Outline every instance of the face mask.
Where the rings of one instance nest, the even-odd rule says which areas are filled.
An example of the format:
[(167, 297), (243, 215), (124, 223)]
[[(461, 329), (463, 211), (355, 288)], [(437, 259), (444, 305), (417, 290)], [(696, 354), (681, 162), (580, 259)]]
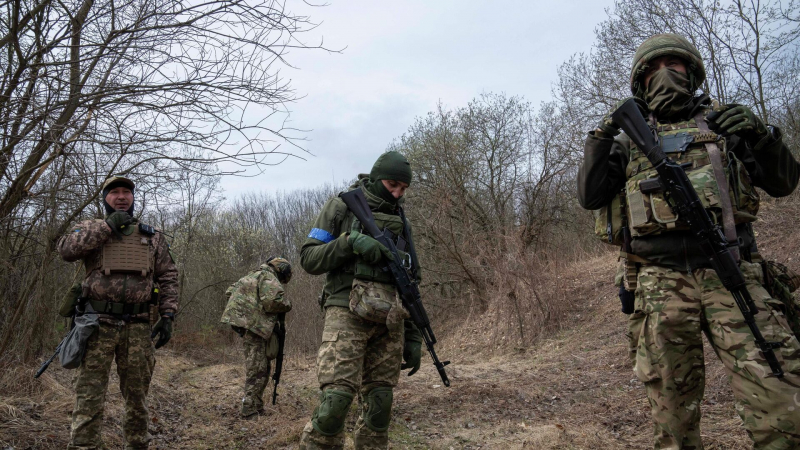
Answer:
[(393, 205), (396, 204), (398, 199), (395, 199), (394, 197), (383, 184), (381, 180), (370, 180), (371, 182), (367, 188), (369, 191), (383, 200)]
[(688, 109), (693, 98), (693, 94), (689, 87), (690, 84), (688, 75), (669, 68), (663, 68), (655, 72), (650, 80), (645, 97), (650, 110), (659, 118), (675, 118)]

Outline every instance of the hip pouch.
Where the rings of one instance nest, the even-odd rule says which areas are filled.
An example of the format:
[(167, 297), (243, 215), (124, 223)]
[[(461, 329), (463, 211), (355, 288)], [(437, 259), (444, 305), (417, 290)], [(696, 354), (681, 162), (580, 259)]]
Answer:
[(773, 261), (763, 261), (762, 266), (764, 274), (765, 288), (771, 297), (781, 302), (784, 315), (795, 336), (800, 340), (800, 303), (794, 294), (800, 285), (800, 275), (790, 269), (784, 265)]
[(349, 309), (356, 315), (365, 320), (381, 324), (386, 324), (390, 310), (398, 304), (396, 290), (393, 284), (383, 283), (375, 281), (367, 281), (356, 278), (353, 282), (349, 300)]

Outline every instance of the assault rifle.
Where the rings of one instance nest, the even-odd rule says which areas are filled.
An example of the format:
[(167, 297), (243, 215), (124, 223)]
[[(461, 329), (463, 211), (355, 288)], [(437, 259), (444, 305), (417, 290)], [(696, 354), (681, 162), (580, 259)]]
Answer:
[(702, 251), (724, 286), (732, 295), (754, 337), (754, 341), (760, 350), (776, 377), (781, 378), (784, 374), (773, 350), (780, 347), (780, 343), (766, 341), (755, 323), (756, 307), (751, 296), (747, 290), (744, 277), (732, 252), (732, 247), (739, 243), (728, 243), (720, 226), (714, 223), (701, 202), (683, 167), (666, 156), (659, 144), (656, 136), (645, 120), (640, 110), (632, 98), (625, 102), (612, 114), (612, 118), (625, 132), (637, 147), (641, 149), (658, 173), (667, 200), (673, 212), (688, 224)]
[(277, 396), (277, 387), (280, 381), (284, 356), (285, 340), (286, 335), (285, 320), (285, 313), (279, 313), (277, 321), (273, 332), (276, 333), (278, 340), (278, 353), (275, 362), (275, 370), (272, 377), (274, 384), (272, 398), (272, 404), (275, 405)]
[(410, 314), (410, 318), (421, 332), (424, 342), (444, 385), (449, 387), (450, 383), (444, 368), (450, 361), (440, 362), (433, 347), (437, 342), (432, 330), (428, 316), (421, 301), (421, 296), (416, 281), (412, 279), (407, 271), (392, 239), (377, 227), (372, 213), (361, 189), (358, 188), (340, 195), (343, 201), (361, 223), (364, 229), (368, 234), (390, 250), (394, 257), (383, 270), (390, 272), (393, 278), (403, 305)]

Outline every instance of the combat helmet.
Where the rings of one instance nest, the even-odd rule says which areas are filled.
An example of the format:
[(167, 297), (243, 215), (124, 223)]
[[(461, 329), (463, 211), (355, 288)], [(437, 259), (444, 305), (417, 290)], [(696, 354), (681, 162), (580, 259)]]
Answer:
[(634, 55), (630, 81), (633, 95), (640, 98), (644, 98), (644, 87), (641, 82), (641, 78), (647, 67), (647, 63), (653, 59), (663, 56), (670, 55), (680, 57), (686, 61), (690, 80), (690, 87), (693, 92), (702, 84), (706, 77), (702, 56), (695, 46), (682, 36), (670, 33), (653, 35), (643, 42), (638, 48)]
[(270, 266), (274, 269), (279, 280), (283, 284), (287, 284), (291, 280), (292, 276), (292, 270), (291, 265), (288, 260), (281, 257), (274, 257), (274, 256), (267, 259), (266, 264)]

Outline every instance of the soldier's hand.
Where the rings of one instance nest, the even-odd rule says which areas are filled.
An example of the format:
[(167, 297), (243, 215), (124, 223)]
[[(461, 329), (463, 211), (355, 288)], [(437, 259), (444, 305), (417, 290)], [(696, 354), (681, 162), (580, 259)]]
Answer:
[(361, 233), (357, 231), (351, 231), (348, 241), (355, 254), (359, 255), (369, 264), (378, 264), (383, 258), (392, 259), (393, 255), (389, 249), (379, 242), (370, 236)]
[[(603, 117), (595, 129), (601, 132), (608, 137), (612, 137), (617, 136), (620, 132), (620, 125), (615, 122), (612, 117), (613, 112), (617, 110), (623, 103), (630, 98), (624, 98), (616, 103), (614, 107), (605, 115)], [(649, 114), (647, 105), (643, 100), (633, 97), (629, 97), (634, 99), (644, 118)]]
[(106, 223), (117, 238), (121, 238), (122, 234), (121, 230), (128, 226), (132, 224), (133, 220), (131, 216), (127, 212), (123, 211), (115, 211), (114, 213), (110, 214), (106, 220)]
[(421, 363), (421, 342), (410, 340), (406, 340), (404, 344), (403, 359), (404, 361), (401, 366), (401, 370), (408, 369), (412, 369), (408, 374), (408, 377), (416, 373), (420, 367)]
[(155, 338), (158, 334), (159, 338), (155, 344), (155, 348), (157, 349), (165, 345), (171, 339), (173, 318), (171, 314), (168, 313), (163, 316), (160, 319), (153, 328), (151, 335), (151, 339)]
[(750, 142), (754, 143), (763, 138), (767, 133), (767, 129), (763, 122), (755, 114), (751, 109), (743, 105), (733, 104), (729, 104), (708, 114), (707, 119), (709, 128), (716, 133), (726, 136), (734, 134), (746, 139)]

